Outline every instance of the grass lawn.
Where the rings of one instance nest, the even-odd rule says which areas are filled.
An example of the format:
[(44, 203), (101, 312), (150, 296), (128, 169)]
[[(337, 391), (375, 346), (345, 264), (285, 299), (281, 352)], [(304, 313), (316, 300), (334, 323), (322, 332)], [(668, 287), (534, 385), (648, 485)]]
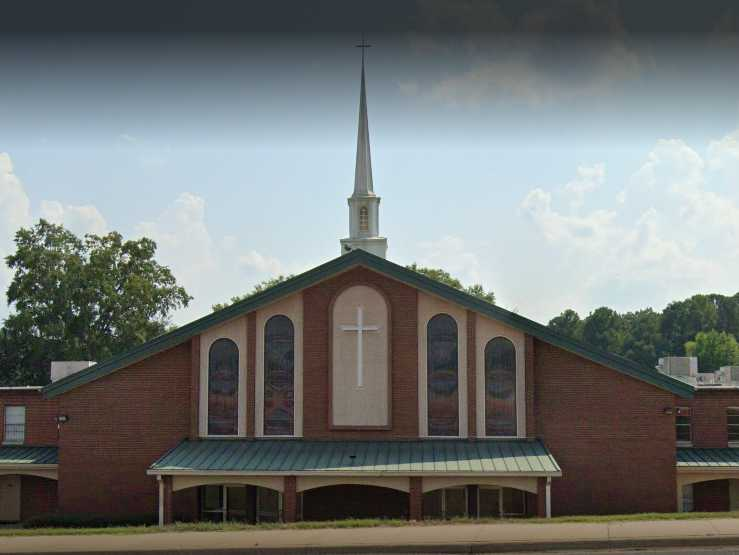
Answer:
[(472, 524), (477, 523), (495, 524), (508, 523), (524, 524), (583, 523), (603, 523), (637, 521), (688, 520), (714, 518), (739, 518), (739, 512), (712, 512), (710, 513), (648, 513), (621, 515), (566, 516), (549, 519), (536, 518), (518, 519), (466, 519), (413, 521), (386, 519), (351, 519), (338, 521), (282, 523), (264, 523), (255, 525), (232, 522), (228, 523), (212, 523), (208, 522), (188, 523), (176, 523), (162, 528), (153, 525), (117, 526), (88, 528), (56, 527), (34, 528), (10, 527), (0, 527), (0, 537), (7, 536), (81, 535), (108, 534), (118, 535), (123, 534), (153, 534), (167, 532), (207, 532), (230, 531), (271, 530), (288, 530), (338, 528), (387, 527)]

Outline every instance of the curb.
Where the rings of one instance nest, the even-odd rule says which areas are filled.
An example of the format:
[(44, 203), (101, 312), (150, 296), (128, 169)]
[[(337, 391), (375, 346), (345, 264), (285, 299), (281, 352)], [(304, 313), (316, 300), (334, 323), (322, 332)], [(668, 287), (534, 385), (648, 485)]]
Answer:
[[(164, 555), (168, 554), (187, 555), (201, 555), (205, 553), (220, 555), (246, 554), (255, 555), (302, 554), (308, 555), (323, 554), (362, 554), (381, 553), (386, 554), (417, 553), (446, 553), (450, 554), (465, 553), (522, 553), (529, 552), (597, 550), (656, 548), (715, 547), (739, 546), (739, 536), (706, 536), (704, 537), (607, 540), (521, 542), (494, 542), (439, 544), (369, 545), (322, 546), (306, 546), (294, 548), (276, 547), (263, 547), (182, 549), (132, 550), (106, 551), (84, 551), (85, 555), (107, 555), (114, 553), (121, 555)], [(82, 553), (82, 551), (37, 551), (35, 555), (68, 555)]]

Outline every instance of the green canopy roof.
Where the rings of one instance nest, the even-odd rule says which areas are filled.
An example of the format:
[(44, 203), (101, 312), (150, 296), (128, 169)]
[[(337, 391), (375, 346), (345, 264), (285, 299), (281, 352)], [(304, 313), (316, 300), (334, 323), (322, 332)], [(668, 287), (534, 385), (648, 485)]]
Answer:
[(39, 465), (58, 465), (58, 448), (54, 446), (43, 447), (27, 446), (13, 446), (5, 445), (0, 447), (0, 466)]
[(699, 470), (704, 469), (729, 468), (739, 468), (739, 448), (677, 448), (677, 467), (680, 469), (692, 469)]
[(347, 441), (265, 440), (215, 440), (206, 439), (183, 442), (158, 460), (149, 469), (148, 474), (184, 474), (225, 473), (249, 475), (295, 475), (302, 474), (343, 475), (460, 475), (560, 476), (562, 472), (550, 452), (538, 440), (452, 440), (378, 441)]

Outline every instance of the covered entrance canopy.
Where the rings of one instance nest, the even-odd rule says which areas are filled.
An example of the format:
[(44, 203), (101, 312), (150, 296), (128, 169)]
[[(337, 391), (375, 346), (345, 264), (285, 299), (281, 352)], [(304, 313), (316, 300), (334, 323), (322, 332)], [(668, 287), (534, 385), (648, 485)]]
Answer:
[(677, 511), (687, 510), (684, 495), (692, 490), (687, 486), (703, 482), (723, 480), (739, 480), (739, 448), (677, 448)]
[(58, 448), (54, 446), (20, 446), (2, 445), (0, 449), (0, 475), (32, 475), (57, 480), (58, 458)]
[[(410, 516), (414, 515), (414, 503), (420, 505), (423, 492), (470, 483), (514, 488), (533, 493), (545, 492), (549, 509), (549, 482), (552, 477), (561, 476), (561, 470), (551, 454), (539, 440), (468, 440), (464, 439), (395, 441), (323, 441), (292, 439), (250, 439), (220, 440), (204, 439), (184, 441), (149, 467), (148, 474), (159, 476), (161, 496), (160, 513), (165, 511), (171, 492), (186, 488), (211, 484), (245, 484), (274, 489), (282, 493), (286, 521), (292, 519), (298, 493), (321, 487), (343, 485), (361, 485), (388, 488), (408, 493), (410, 498)], [(166, 521), (166, 515), (160, 514), (160, 521)]]

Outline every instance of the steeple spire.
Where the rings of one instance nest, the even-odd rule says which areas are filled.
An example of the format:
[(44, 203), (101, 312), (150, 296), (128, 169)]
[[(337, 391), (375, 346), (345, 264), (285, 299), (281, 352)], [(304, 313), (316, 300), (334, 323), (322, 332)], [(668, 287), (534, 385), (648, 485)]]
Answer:
[(379, 235), (379, 210), (380, 198), (374, 194), (373, 186), (366, 94), (365, 75), (365, 49), (371, 46), (362, 38), (362, 42), (356, 46), (362, 49), (359, 116), (354, 188), (352, 196), (348, 200), (350, 212), (350, 236), (340, 240), (342, 254), (358, 248), (384, 258), (387, 250), (387, 239)]
[(355, 174), (354, 195), (374, 195), (373, 188), (370, 145), (369, 134), (367, 110), (364, 63), (365, 53), (365, 49), (371, 46), (365, 43), (363, 36), (362, 42), (358, 47), (362, 48), (361, 79), (359, 112), (357, 146)]

